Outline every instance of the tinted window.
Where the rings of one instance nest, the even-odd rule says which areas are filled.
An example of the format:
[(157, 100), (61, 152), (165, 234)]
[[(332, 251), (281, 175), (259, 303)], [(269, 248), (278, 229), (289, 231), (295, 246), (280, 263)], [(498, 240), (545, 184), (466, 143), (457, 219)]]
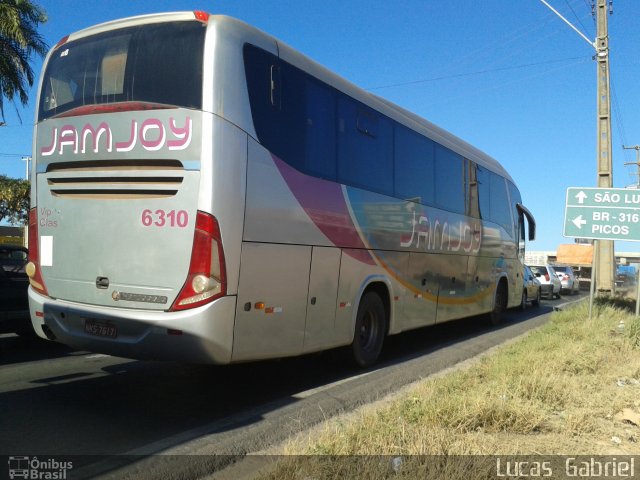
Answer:
[(501, 176), (489, 171), (482, 167), (478, 166), (477, 171), (479, 194), (480, 213), (482, 218), (497, 224), (504, 228), (509, 235), (513, 237), (515, 224), (518, 220), (518, 217), (512, 219), (512, 212), (514, 208), (510, 202), (507, 193), (507, 181)]
[(44, 76), (39, 109), (39, 121), (83, 105), (103, 104), (126, 101), (144, 101), (193, 108), (202, 108), (202, 91), (203, 57), (205, 26), (199, 22), (176, 22), (145, 25), (117, 30), (89, 37), (63, 45), (53, 52)]
[(435, 205), (435, 146), (434, 142), (405, 127), (397, 126), (395, 132), (395, 195), (406, 200), (410, 200), (429, 205)]
[(330, 179), (336, 179), (336, 136), (335, 125), (336, 111), (334, 91), (318, 82), (306, 78), (306, 93), (305, 102), (306, 106), (305, 125), (305, 170), (314, 175)]
[(465, 212), (465, 179), (463, 158), (459, 155), (444, 147), (437, 145), (435, 149), (435, 200), (438, 207), (454, 212), (464, 214)]
[[(305, 173), (333, 180), (336, 178), (336, 149), (335, 92), (329, 87), (312, 78), (293, 66), (279, 61), (277, 57), (250, 45), (246, 45), (244, 51), (248, 87), (253, 120), (258, 139), (268, 150), (295, 168)], [(272, 92), (272, 79), (274, 87)]]
[[(280, 131), (283, 131), (283, 123), (280, 106), (282, 102), (272, 103), (271, 75), (274, 68), (278, 66), (278, 60), (276, 56), (250, 45), (244, 45), (244, 56), (247, 84), (253, 121), (259, 141), (273, 153), (284, 159), (283, 148)], [(277, 86), (281, 86), (280, 80)]]
[(549, 273), (546, 267), (542, 266), (532, 266), (530, 267), (535, 276), (536, 275), (543, 275), (541, 276), (549, 275)]
[(491, 220), (504, 228), (509, 235), (513, 236), (513, 223), (511, 213), (511, 207), (507, 193), (506, 182), (504, 178), (491, 172)]
[(385, 117), (379, 115), (351, 98), (341, 95), (338, 101), (338, 180), (343, 183), (369, 189), (389, 195), (393, 195), (393, 131), (391, 121)]
[(408, 128), (394, 122), (387, 117), (261, 49), (247, 44), (244, 48), (244, 59), (252, 116), (258, 140), (268, 150), (301, 172), (311, 175), (444, 209), (452, 212), (484, 218), (502, 224), (511, 234), (513, 227), (504, 179), (476, 165), (450, 150)]
[(508, 181), (507, 181), (511, 203), (512, 213), (514, 222), (515, 234), (514, 238), (520, 243), (520, 247), (524, 249), (525, 231), (525, 224), (523, 216), (516, 206), (518, 204), (522, 203), (520, 192), (514, 184)]

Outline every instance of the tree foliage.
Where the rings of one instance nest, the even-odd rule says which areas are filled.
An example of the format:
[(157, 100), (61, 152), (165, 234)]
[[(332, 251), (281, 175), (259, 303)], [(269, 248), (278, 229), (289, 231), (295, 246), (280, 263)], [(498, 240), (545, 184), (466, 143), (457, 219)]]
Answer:
[(26, 180), (16, 179), (10, 178), (4, 175), (0, 175), (0, 221), (7, 221), (11, 224), (16, 225), (26, 225), (28, 222), (28, 218), (30, 203), (30, 183)]
[(42, 36), (36, 31), (39, 24), (46, 22), (47, 18), (45, 11), (31, 0), (0, 0), (0, 115), (4, 120), (4, 98), (15, 104), (16, 95), (22, 104), (26, 105), (28, 101), (28, 89), (34, 84), (34, 73), (29, 63), (32, 56), (36, 54), (42, 57), (46, 54), (48, 47)]

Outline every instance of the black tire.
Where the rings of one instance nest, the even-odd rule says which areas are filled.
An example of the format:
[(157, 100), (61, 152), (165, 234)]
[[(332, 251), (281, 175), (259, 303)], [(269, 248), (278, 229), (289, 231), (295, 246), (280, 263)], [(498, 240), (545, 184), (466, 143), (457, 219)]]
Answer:
[(501, 323), (503, 319), (503, 314), (506, 309), (508, 300), (508, 292), (505, 284), (501, 282), (498, 284), (495, 295), (493, 308), (491, 312), (487, 315), (487, 319), (490, 325), (497, 325)]
[(542, 290), (538, 289), (537, 295), (535, 300), (532, 300), (532, 304), (534, 307), (538, 307), (540, 306), (541, 296), (541, 291)]
[(28, 325), (16, 330), (15, 333), (19, 336), (29, 339), (34, 339), (39, 338), (38, 336), (31, 325)]
[(381, 351), (386, 331), (387, 320), (383, 302), (379, 296), (373, 292), (367, 292), (362, 298), (358, 308), (353, 342), (351, 348), (354, 362), (359, 366), (364, 368), (370, 366), (375, 363)]
[(527, 293), (526, 289), (523, 289), (522, 297), (520, 307), (521, 310), (526, 310), (527, 304)]

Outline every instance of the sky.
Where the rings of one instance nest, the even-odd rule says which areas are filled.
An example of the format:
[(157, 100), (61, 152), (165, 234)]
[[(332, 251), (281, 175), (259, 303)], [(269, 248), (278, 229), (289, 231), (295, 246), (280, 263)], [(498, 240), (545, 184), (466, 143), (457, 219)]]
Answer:
[[(419, 115), (467, 141), (498, 160), (512, 176), (521, 191), (523, 202), (537, 219), (537, 239), (528, 245), (528, 250), (555, 250), (560, 243), (573, 243), (573, 238), (563, 238), (565, 199), (567, 187), (596, 187), (596, 65), (593, 48), (539, 0), (218, 0), (214, 1), (150, 0), (42, 0), (38, 2), (48, 14), (48, 21), (39, 29), (49, 46), (54, 46), (65, 35), (98, 23), (139, 14), (197, 9), (236, 17), (278, 38), (352, 82)], [(638, 183), (638, 166), (624, 164), (637, 161), (636, 151), (622, 148), (640, 144), (640, 0), (613, 0), (613, 15), (609, 16), (610, 69), (612, 90), (613, 182), (617, 189)], [(20, 158), (31, 155), (36, 83), (27, 106), (5, 104), (5, 126), (0, 127), (0, 173), (16, 178), (25, 178), (25, 162)], [(592, 0), (551, 0), (547, 1), (590, 39), (595, 39), (595, 24), (591, 9)], [(616, 242), (616, 251), (638, 252), (640, 242)], [(43, 60), (33, 59), (34, 70), (39, 77)]]

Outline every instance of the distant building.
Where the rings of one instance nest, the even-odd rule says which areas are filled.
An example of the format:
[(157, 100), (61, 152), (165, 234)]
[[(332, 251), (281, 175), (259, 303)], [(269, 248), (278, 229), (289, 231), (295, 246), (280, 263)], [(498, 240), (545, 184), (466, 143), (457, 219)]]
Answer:
[(555, 262), (556, 256), (556, 251), (526, 251), (525, 256), (525, 263), (528, 265), (543, 265)]

